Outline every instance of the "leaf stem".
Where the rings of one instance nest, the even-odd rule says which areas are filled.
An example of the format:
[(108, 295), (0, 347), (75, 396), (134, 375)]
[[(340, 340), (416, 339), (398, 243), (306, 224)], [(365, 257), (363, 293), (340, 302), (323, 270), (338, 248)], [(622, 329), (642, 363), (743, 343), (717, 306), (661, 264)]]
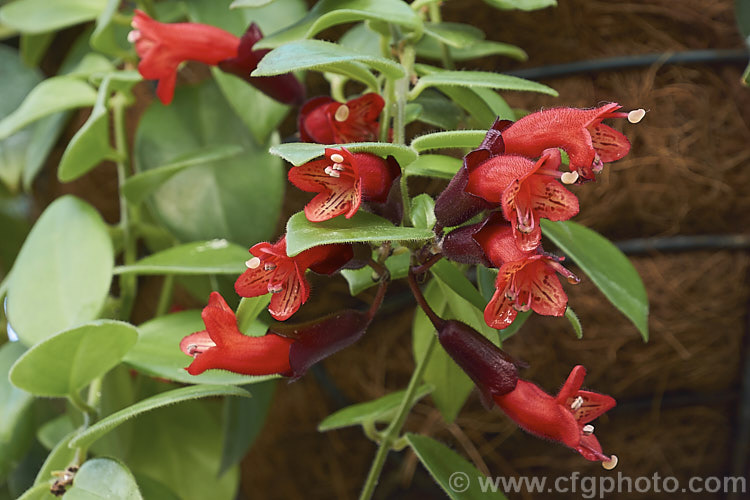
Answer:
[(160, 294), (155, 315), (156, 318), (166, 314), (171, 304), (174, 287), (174, 275), (165, 275)]
[(436, 336), (431, 336), (423, 357), (419, 359), (400, 405), (394, 418), (382, 435), (381, 441), (359, 498), (363, 500), (371, 499), (378, 482), (388, 454), (398, 442), (398, 437), (414, 401), (418, 386), (421, 380), (435, 345)]
[[(439, 42), (441, 53), (441, 60), (444, 68), (448, 70), (452, 70), (456, 68), (451, 56), (449, 47), (444, 42)], [(441, 23), (442, 21), (439, 2), (435, 2), (428, 5), (430, 21), (434, 23)]]
[[(127, 199), (122, 192), (122, 188), (129, 175), (128, 167), (129, 159), (125, 119), (125, 110), (127, 106), (127, 97), (121, 93), (117, 93), (112, 99), (115, 142), (118, 158), (116, 163), (118, 179), (120, 190), (120, 220), (119, 224), (122, 231), (123, 245), (123, 262), (125, 266), (131, 264), (135, 261), (136, 253), (136, 242), (131, 227), (131, 209)], [(137, 284), (137, 275), (128, 273), (120, 276), (120, 288), (121, 300), (120, 319), (129, 320), (135, 299)]]

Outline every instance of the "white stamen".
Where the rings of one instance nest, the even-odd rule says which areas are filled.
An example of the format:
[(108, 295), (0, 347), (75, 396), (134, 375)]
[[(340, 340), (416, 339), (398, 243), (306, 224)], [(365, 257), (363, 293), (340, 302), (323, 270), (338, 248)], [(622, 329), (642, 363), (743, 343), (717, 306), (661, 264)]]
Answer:
[(627, 118), (630, 123), (634, 124), (638, 123), (642, 120), (646, 113), (647, 112), (643, 109), (637, 109), (629, 112)]
[(344, 158), (341, 154), (335, 153), (330, 156), (330, 160), (335, 163), (342, 163), (344, 162)]
[(582, 397), (581, 396), (577, 396), (573, 401), (571, 405), (571, 410), (576, 411), (582, 407), (584, 401)]
[(611, 460), (602, 462), (602, 467), (607, 470), (612, 470), (616, 467), (618, 463), (618, 459), (616, 455), (611, 455), (610, 459)]
[(128, 42), (133, 43), (140, 39), (141, 35), (141, 34), (139, 30), (133, 30), (128, 33), (127, 38)]
[(197, 349), (198, 351), (198, 347), (197, 344), (191, 344), (187, 346), (187, 354), (191, 356), (196, 357), (198, 354)]
[(583, 434), (585, 435), (589, 435), (593, 434), (594, 430), (595, 430), (594, 426), (590, 424), (586, 424), (582, 429)]
[(561, 174), (560, 180), (565, 184), (572, 184), (576, 182), (578, 180), (579, 176), (578, 172), (574, 171), (569, 171), (571, 172), (565, 172)]
[(270, 271), (276, 268), (276, 265), (275, 265), (271, 263), (266, 263), (264, 266), (264, 270), (269, 271)]
[(324, 169), (325, 173), (330, 176), (335, 178), (339, 178), (341, 176), (340, 175), (339, 171), (335, 170), (330, 166), (329, 166)]
[(349, 108), (345, 105), (340, 105), (342, 106), (339, 106), (334, 115), (335, 120), (339, 122), (343, 122), (347, 120), (349, 116), (350, 112)]
[(340, 171), (344, 171), (345, 169), (345, 167), (340, 163), (336, 163), (331, 167), (335, 170)]
[(261, 263), (261, 259), (257, 257), (253, 257), (245, 262), (246, 267), (250, 269), (255, 269), (259, 267)]
[(280, 283), (273, 285), (270, 282), (267, 287), (268, 292), (273, 293), (278, 293), (282, 291), (284, 286)]

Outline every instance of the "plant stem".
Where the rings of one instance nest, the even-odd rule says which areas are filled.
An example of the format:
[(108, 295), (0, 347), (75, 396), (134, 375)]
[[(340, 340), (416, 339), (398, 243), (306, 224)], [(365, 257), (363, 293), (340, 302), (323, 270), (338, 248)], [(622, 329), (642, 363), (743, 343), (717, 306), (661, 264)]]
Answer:
[(166, 275), (163, 282), (155, 315), (156, 318), (166, 314), (171, 304), (174, 287), (174, 275)]
[[(127, 100), (124, 95), (118, 93), (112, 98), (115, 139), (115, 145), (118, 156), (116, 164), (120, 191), (120, 225), (123, 237), (123, 261), (125, 266), (131, 264), (135, 261), (136, 251), (136, 243), (131, 230), (131, 212), (127, 199), (122, 192), (122, 188), (129, 174), (128, 167), (129, 158), (125, 120), (125, 111), (127, 104)], [(121, 309), (119, 319), (128, 320), (131, 314), (136, 294), (137, 278), (135, 274), (128, 273), (120, 276)]]
[(418, 361), (396, 415), (388, 427), (383, 433), (381, 442), (372, 464), (360, 496), (360, 500), (367, 500), (371, 499), (385, 463), (388, 453), (396, 443), (409, 411), (414, 403), (414, 397), (434, 348), (436, 337), (431, 336), (423, 357)]
[[(440, 41), (441, 55), (441, 60), (444, 68), (450, 70), (456, 69), (451, 56), (449, 47), (444, 43)], [(442, 21), (439, 2), (429, 4), (429, 13), (430, 21), (434, 23), (441, 23)]]

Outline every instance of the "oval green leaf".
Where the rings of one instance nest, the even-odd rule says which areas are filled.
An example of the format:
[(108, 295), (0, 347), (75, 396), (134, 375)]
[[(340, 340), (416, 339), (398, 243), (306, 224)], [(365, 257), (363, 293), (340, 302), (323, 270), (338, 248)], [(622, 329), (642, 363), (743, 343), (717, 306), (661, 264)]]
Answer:
[(93, 106), (97, 98), (97, 93), (91, 85), (72, 76), (55, 76), (47, 79), (38, 84), (26, 97), (19, 107), (12, 113), (0, 121), (0, 139), (3, 139), (18, 131), (24, 127), (46, 116), (57, 112), (76, 108)]
[(38, 396), (61, 397), (76, 393), (94, 379), (101, 376), (119, 363), (130, 348), (136, 344), (138, 333), (134, 326), (123, 322), (103, 320), (62, 332), (37, 344), (18, 359), (11, 369), (9, 376), (12, 383), (16, 386)]
[(293, 71), (309, 69), (319, 71), (337, 72), (336, 68), (342, 64), (354, 62), (366, 64), (393, 79), (401, 78), (406, 74), (402, 66), (386, 58), (360, 53), (333, 43), (319, 40), (299, 40), (284, 45), (273, 50), (264, 57), (250, 76), (271, 76), (288, 73)]
[(431, 239), (434, 235), (432, 230), (421, 228), (398, 227), (385, 219), (370, 213), (360, 210), (350, 219), (340, 216), (327, 221), (314, 223), (307, 220), (303, 212), (298, 212), (289, 219), (286, 230), (287, 252), (289, 256), (293, 256), (307, 249), (320, 245), (332, 243), (425, 240)]
[(222, 385), (196, 385), (171, 390), (148, 398), (112, 414), (99, 421), (80, 433), (71, 440), (68, 446), (72, 448), (81, 447), (86, 448), (98, 439), (128, 420), (149, 411), (166, 406), (185, 401), (208, 397), (225, 396), (238, 396), (249, 397), (250, 393), (243, 389), (238, 387)]
[(278, 377), (274, 375), (261, 377), (236, 374), (221, 370), (211, 370), (196, 376), (191, 375), (184, 369), (191, 363), (191, 358), (183, 353), (179, 348), (180, 341), (189, 334), (206, 329), (199, 310), (191, 310), (163, 316), (139, 325), (139, 335), (138, 342), (125, 356), (124, 361), (140, 371), (150, 375), (189, 384), (246, 384)]
[(24, 33), (43, 33), (49, 31), (55, 31), (70, 26), (95, 19), (106, 7), (107, 0), (17, 0), (0, 8), (0, 23)]
[(484, 0), (485, 3), (499, 9), (506, 10), (518, 9), (519, 10), (529, 11), (541, 9), (553, 6), (557, 6), (557, 0)]
[(89, 204), (71, 196), (65, 196), (55, 201), (47, 208), (34, 226), (23, 246), (14, 265), (9, 285), (7, 304), (8, 319), (24, 344), (30, 346), (58, 332), (95, 319), (98, 315), (108, 295), (114, 261), (112, 245), (107, 228), (100, 216)]
[(58, 166), (58, 179), (62, 182), (69, 182), (85, 174), (104, 160), (114, 160), (118, 157), (117, 153), (110, 144), (109, 117), (107, 106), (110, 91), (109, 79), (106, 77), (99, 89), (97, 100), (88, 119), (76, 133), (68, 144)]
[(490, 498), (503, 499), (508, 498), (500, 491), (493, 491), (485, 485), (492, 482), (492, 478), (487, 478), (468, 461), (445, 445), (429, 437), (411, 433), (406, 433), (407, 441), (423, 465), (448, 496), (454, 500), (482, 500)]
[(94, 458), (86, 461), (76, 473), (73, 485), (64, 495), (66, 500), (108, 500), (112, 499), (123, 500), (143, 500), (135, 479), (125, 465), (118, 461), (108, 458)]
[(640, 277), (630, 261), (614, 244), (594, 231), (572, 221), (553, 222), (546, 219), (541, 219), (542, 232), (576, 263), (617, 309), (621, 311), (638, 329), (645, 342), (649, 336), (648, 323), (649, 305), (647, 293)]
[[(365, 290), (378, 284), (378, 281), (373, 279), (374, 270), (368, 265), (358, 269), (344, 269), (340, 271), (342, 276), (346, 279), (349, 286), (350, 293), (353, 297)], [(391, 280), (396, 280), (404, 278), (407, 276), (410, 265), (411, 256), (410, 252), (406, 251), (407, 252), (395, 253), (386, 259), (385, 264), (390, 274)]]
[(370, 142), (363, 142), (361, 143), (352, 143), (337, 145), (324, 145), (308, 143), (287, 143), (276, 145), (270, 148), (271, 154), (277, 155), (296, 166), (304, 164), (316, 158), (323, 156), (326, 148), (337, 148), (346, 147), (350, 152), (357, 153), (361, 153), (366, 152), (385, 157), (392, 154), (402, 167), (410, 164), (416, 160), (418, 156), (416, 152), (408, 146), (390, 143)]
[(221, 161), (241, 154), (244, 150), (238, 145), (220, 145), (216, 146), (210, 146), (189, 152), (179, 157), (172, 162), (135, 175), (127, 179), (124, 183), (122, 189), (124, 195), (132, 204), (139, 204), (156, 190), (165, 182), (176, 174), (192, 166)]
[(439, 86), (483, 87), (506, 90), (537, 92), (554, 96), (559, 95), (554, 89), (542, 84), (521, 78), (503, 74), (478, 71), (440, 71), (421, 77), (409, 93), (409, 100), (416, 98), (425, 88)]
[(138, 274), (142, 275), (167, 274), (239, 274), (245, 269), (244, 262), (249, 258), (248, 249), (221, 239), (209, 240), (211, 241), (189, 243), (174, 247), (148, 256), (128, 266), (119, 266), (114, 269), (114, 274)]
[(242, 245), (250, 245), (270, 238), (275, 229), (284, 193), (286, 174), (281, 161), (267, 152), (268, 145), (258, 145), (242, 121), (230, 107), (217, 87), (209, 81), (201, 85), (179, 88), (172, 103), (168, 107), (155, 102), (141, 118), (136, 135), (135, 158), (138, 173), (185, 161), (185, 152), (206, 151), (206, 148), (222, 145), (242, 147), (242, 153), (222, 160), (211, 159), (178, 171), (157, 188), (150, 198), (155, 217), (182, 242), (223, 238)]

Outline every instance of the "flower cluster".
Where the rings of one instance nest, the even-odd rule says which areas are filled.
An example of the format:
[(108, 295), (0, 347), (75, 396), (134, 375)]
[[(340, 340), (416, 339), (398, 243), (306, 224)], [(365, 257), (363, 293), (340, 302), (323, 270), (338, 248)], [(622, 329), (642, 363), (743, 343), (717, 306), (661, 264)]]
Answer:
[[(408, 272), (409, 284), (418, 302), (434, 325), (442, 347), (473, 380), (487, 406), (495, 404), (529, 433), (565, 444), (589, 460), (601, 461), (608, 469), (616, 465), (616, 456), (605, 456), (589, 422), (616, 405), (611, 397), (581, 390), (586, 369), (576, 365), (556, 397), (548, 394), (536, 385), (518, 377), (518, 363), (475, 330), (459, 321), (442, 319), (431, 310), (414, 278), (441, 257), (468, 264), (480, 264), (497, 269), (496, 289), (483, 314), (487, 325), (500, 329), (510, 326), (520, 312), (532, 310), (543, 315), (562, 316), (568, 301), (557, 274), (576, 284), (578, 278), (561, 264), (563, 259), (543, 251), (540, 220), (565, 221), (579, 213), (578, 199), (567, 187), (592, 181), (605, 164), (626, 156), (631, 146), (625, 136), (601, 122), (606, 119), (625, 118), (636, 124), (645, 111), (622, 112), (615, 102), (591, 109), (555, 108), (530, 114), (515, 122), (497, 120), (479, 147), (465, 156), (461, 167), (435, 203), (435, 238), (415, 254), (416, 264)], [(403, 209), (397, 181), (403, 170), (393, 157), (384, 158), (367, 151), (365, 143), (387, 135), (387, 124), (378, 122), (385, 105), (382, 96), (370, 92), (342, 103), (325, 96), (312, 98), (301, 106), (297, 120), (300, 140), (324, 145), (324, 156), (291, 168), (287, 179), (299, 189), (316, 194), (304, 208), (305, 217), (313, 225), (342, 216), (349, 220), (362, 208), (399, 222)], [(194, 376), (214, 368), (250, 375), (277, 374), (296, 379), (315, 363), (357, 341), (363, 335), (382, 302), (389, 277), (383, 262), (370, 259), (371, 248), (365, 250), (381, 284), (368, 311), (344, 310), (302, 325), (272, 324), (263, 336), (251, 337), (240, 332), (235, 314), (221, 295), (213, 291), (202, 314), (206, 329), (186, 336), (179, 346), (193, 360), (186, 370)], [(195, 23), (161, 24), (137, 10), (130, 38), (141, 58), (139, 70), (145, 78), (159, 80), (157, 94), (166, 105), (172, 100), (178, 66), (189, 59), (216, 66), (243, 79), (280, 102), (301, 104), (305, 89), (292, 74), (263, 78), (249, 76), (267, 51), (252, 49), (263, 34), (253, 23), (241, 38), (214, 27)], [(358, 265), (353, 244), (321, 244), (290, 256), (285, 234), (276, 243), (262, 242), (252, 246), (246, 270), (236, 279), (235, 290), (241, 298), (272, 294), (268, 311), (275, 320), (286, 321), (310, 298), (306, 270), (328, 275)]]
[[(447, 234), (442, 241), (443, 254), (453, 260), (469, 263), (479, 263), (499, 269), (495, 293), (485, 310), (485, 321), (493, 328), (505, 328), (513, 322), (519, 311), (533, 310), (542, 315), (562, 316), (567, 306), (567, 297), (555, 274), (560, 273), (572, 284), (579, 280), (559, 263), (563, 260), (544, 252), (541, 245), (540, 218), (564, 222), (579, 212), (578, 198), (564, 186), (594, 180), (594, 173), (601, 171), (604, 162), (614, 161), (626, 155), (631, 145), (625, 136), (601, 122), (608, 118), (627, 118), (634, 123), (643, 118), (643, 109), (624, 114), (616, 102), (592, 109), (556, 108), (530, 114), (515, 122), (497, 120), (479, 148), (466, 155), (462, 166), (436, 202), (435, 213), (440, 228), (461, 225), (481, 212), (490, 211), (481, 223), (458, 227)], [(569, 157), (568, 170), (563, 170), (562, 151)]]

